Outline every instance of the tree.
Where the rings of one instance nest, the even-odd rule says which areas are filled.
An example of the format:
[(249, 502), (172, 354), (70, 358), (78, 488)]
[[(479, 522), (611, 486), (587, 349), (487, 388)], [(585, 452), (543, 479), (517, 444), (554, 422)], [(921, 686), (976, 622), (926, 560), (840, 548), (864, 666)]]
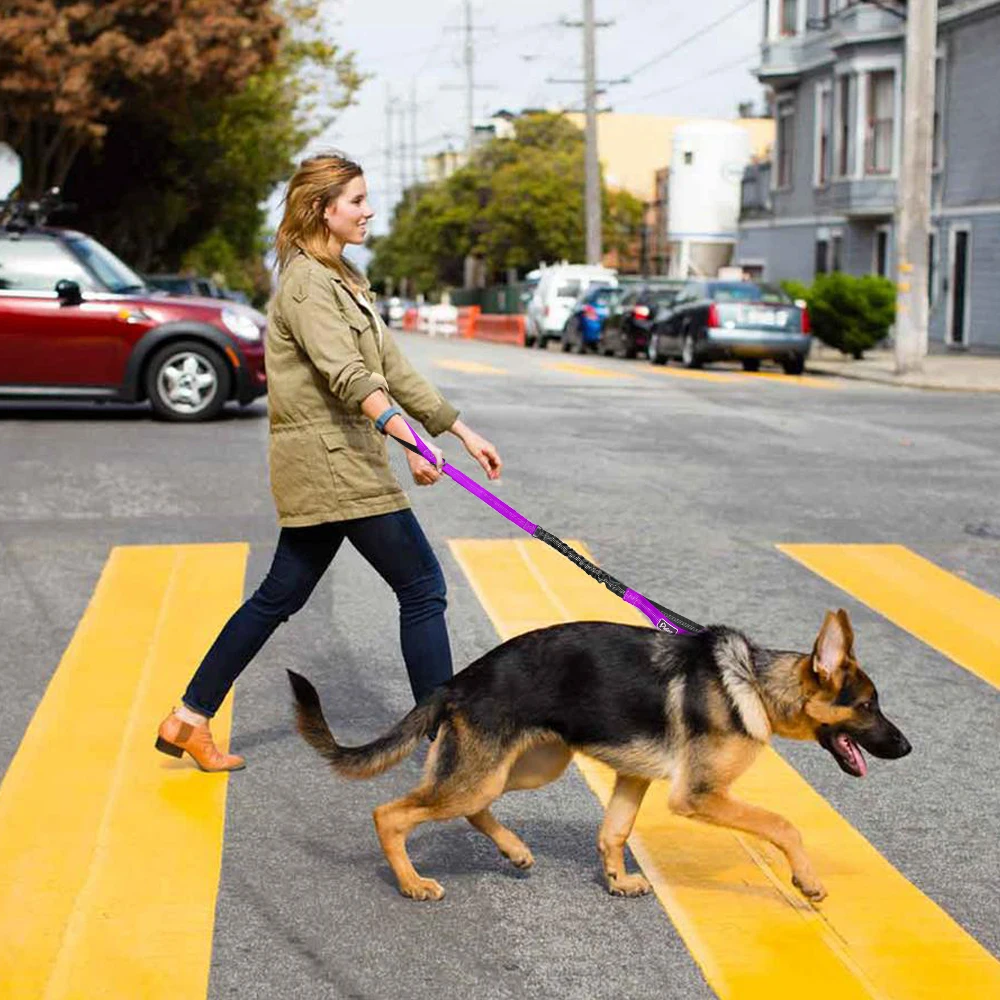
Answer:
[[(352, 55), (325, 41), (316, 6), (306, 0), (274, 0), (268, 4), (244, 3), (238, 7), (277, 24), (276, 48), (246, 76), (213, 73), (164, 98), (136, 86), (131, 98), (104, 112), (101, 137), (79, 149), (64, 181), (64, 197), (76, 206), (72, 213), (54, 219), (94, 234), (140, 271), (189, 269), (201, 273), (221, 273), (229, 286), (243, 290), (259, 302), (266, 298), (270, 281), (262, 260), (265, 250), (263, 203), (276, 185), (291, 174), (297, 152), (352, 100), (363, 79), (355, 69)], [(198, 8), (208, 17), (206, 4), (185, 4), (185, 18)], [(237, 5), (215, 2), (217, 11)]]
[(9, 0), (0, 27), (0, 140), (9, 144), (22, 159), (22, 195), (35, 198), (54, 185), (61, 186), (81, 150), (99, 148), (114, 115), (124, 109), (153, 108), (182, 114), (190, 100), (218, 93), (231, 93), (276, 59), (283, 22), (270, 0), (187, 0), (183, 3), (151, 3), (141, 0)]
[[(583, 167), (584, 143), (583, 133), (560, 115), (534, 114), (518, 118), (514, 137), (493, 140), (477, 153), (472, 163), (455, 172), (441, 184), (421, 188), (413, 205), (405, 197), (396, 211), (389, 235), (373, 241), (369, 275), (378, 285), (393, 277), (407, 276), (422, 291), (462, 283), (466, 255), (483, 259), (489, 280), (501, 280), (511, 267), (523, 273), (543, 260), (582, 259), (584, 252)], [(626, 250), (636, 241), (642, 222), (643, 203), (630, 194), (605, 191), (605, 239), (608, 249)]]

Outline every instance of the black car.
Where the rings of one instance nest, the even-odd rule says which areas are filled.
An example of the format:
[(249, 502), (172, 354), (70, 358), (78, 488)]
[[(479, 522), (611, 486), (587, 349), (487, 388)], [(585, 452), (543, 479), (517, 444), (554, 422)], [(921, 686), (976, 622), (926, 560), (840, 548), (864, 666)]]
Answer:
[(747, 371), (757, 371), (763, 359), (777, 360), (788, 374), (802, 374), (811, 344), (810, 318), (804, 304), (798, 304), (779, 287), (755, 282), (703, 279), (686, 282), (673, 304), (653, 325), (647, 354), (654, 364), (662, 364), (670, 357), (679, 357), (687, 368), (697, 368), (707, 361), (730, 359), (740, 360)]
[(602, 329), (599, 347), (600, 352), (606, 356), (619, 355), (630, 358), (647, 351), (649, 336), (654, 321), (672, 303), (685, 283), (682, 279), (663, 279), (635, 285), (627, 289), (612, 308)]

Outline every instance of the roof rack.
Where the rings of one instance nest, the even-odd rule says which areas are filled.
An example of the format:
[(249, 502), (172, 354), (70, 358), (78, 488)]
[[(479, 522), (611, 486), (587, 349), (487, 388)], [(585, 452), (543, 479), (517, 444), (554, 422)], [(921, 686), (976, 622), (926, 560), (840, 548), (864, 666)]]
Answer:
[(0, 227), (9, 231), (19, 232), (46, 225), (49, 216), (57, 212), (76, 209), (76, 205), (61, 200), (61, 187), (54, 187), (36, 199), (12, 199), (0, 200)]

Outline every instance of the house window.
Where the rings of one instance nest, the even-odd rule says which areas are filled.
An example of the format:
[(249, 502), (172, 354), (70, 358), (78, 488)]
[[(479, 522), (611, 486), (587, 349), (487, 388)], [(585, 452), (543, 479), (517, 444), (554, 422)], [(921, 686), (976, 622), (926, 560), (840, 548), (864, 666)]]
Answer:
[(794, 144), (795, 106), (793, 100), (786, 100), (779, 103), (777, 109), (777, 121), (776, 138), (778, 167), (777, 176), (777, 188), (783, 188), (792, 187), (792, 176)]
[(889, 227), (879, 227), (876, 231), (875, 238), (873, 268), (875, 274), (883, 277), (888, 276), (889, 260)]
[(827, 272), (828, 266), (829, 242), (825, 239), (817, 239), (815, 249), (815, 257), (814, 270), (816, 274), (823, 274)]
[(830, 271), (838, 272), (842, 270), (842, 250), (843, 238), (841, 234), (834, 234), (831, 240), (831, 252)]
[(928, 298), (929, 306), (933, 306), (935, 301), (936, 258), (936, 234), (932, 232), (928, 234), (927, 278), (928, 282)]
[(817, 114), (817, 132), (816, 155), (817, 159), (815, 173), (817, 186), (825, 186), (829, 181), (830, 174), (832, 109), (832, 93), (828, 84), (819, 84), (818, 89)]
[(853, 172), (853, 137), (854, 131), (852, 125), (852, 76), (844, 75), (837, 80), (836, 118), (836, 175), (840, 177), (850, 176)]
[(895, 93), (895, 74), (893, 70), (872, 72), (868, 77), (866, 150), (865, 167), (866, 174), (886, 174), (891, 172), (893, 157)]
[(780, 28), (782, 36), (793, 36), (797, 34), (798, 16), (798, 4), (799, 0), (781, 0), (781, 6), (780, 10), (781, 22)]
[(933, 122), (932, 162), (933, 169), (938, 170), (943, 166), (943, 158), (944, 154), (943, 139), (944, 90), (945, 86), (944, 60), (938, 57), (935, 64), (935, 88)]

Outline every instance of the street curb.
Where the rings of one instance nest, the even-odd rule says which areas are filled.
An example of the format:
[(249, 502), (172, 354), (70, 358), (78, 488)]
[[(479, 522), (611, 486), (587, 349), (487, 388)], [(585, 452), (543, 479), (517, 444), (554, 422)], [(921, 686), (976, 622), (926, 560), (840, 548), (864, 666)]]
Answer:
[(811, 364), (807, 361), (805, 374), (816, 373), (860, 381), (864, 381), (901, 388), (942, 391), (986, 393), (1000, 393), (1000, 387), (959, 385), (950, 385), (937, 382), (902, 380), (897, 376), (887, 373), (860, 372), (845, 370), (830, 366)]

